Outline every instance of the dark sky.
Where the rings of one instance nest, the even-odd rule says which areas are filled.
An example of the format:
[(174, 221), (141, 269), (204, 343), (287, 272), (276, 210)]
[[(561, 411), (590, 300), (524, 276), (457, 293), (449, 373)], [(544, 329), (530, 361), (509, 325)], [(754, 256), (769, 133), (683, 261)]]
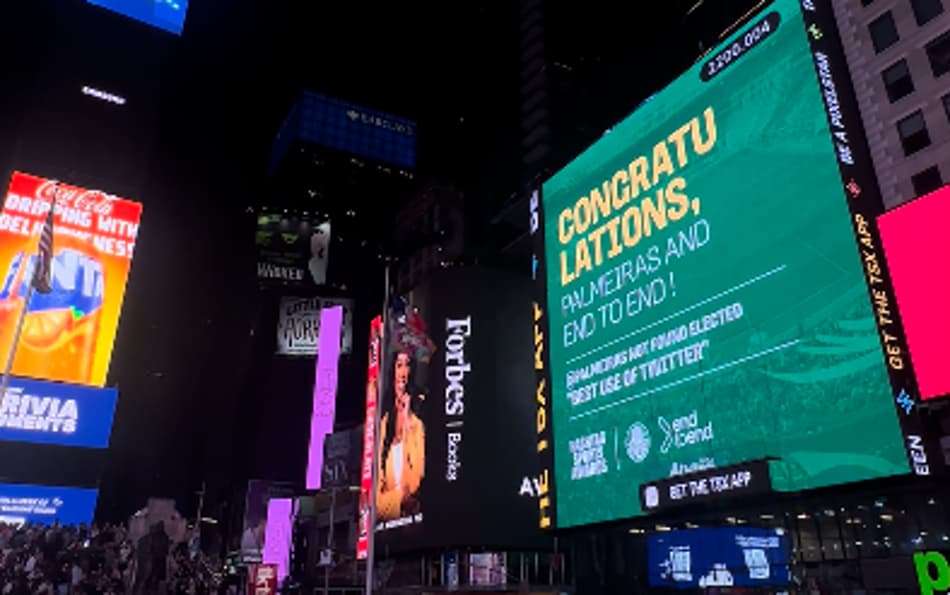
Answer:
[[(176, 37), (77, 0), (13, 0), (0, 7), (0, 22), (5, 23), (0, 64), (4, 84), (0, 108), (0, 172), (17, 168), (105, 189), (142, 201), (146, 206), (109, 378), (122, 390), (110, 450), (97, 464), (82, 456), (81, 465), (105, 466), (100, 512), (119, 519), (154, 493), (175, 496), (188, 512), (203, 477), (227, 476), (234, 417), (250, 352), (249, 334), (254, 318), (252, 236), (243, 224), (245, 206), (267, 202), (266, 168), (273, 136), (299, 90), (309, 89), (419, 120), (420, 179), (436, 176), (483, 186), (504, 197), (517, 188), (493, 188), (519, 160), (517, 2), (336, 3), (247, 0), (191, 0), (183, 37)], [(697, 54), (694, 40), (680, 29), (690, 0), (673, 0), (647, 11), (638, 5), (618, 10), (613, 2), (589, 2), (548, 24), (567, 53), (602, 56), (586, 75), (590, 96), (603, 98), (601, 120), (609, 125), (688, 65)], [(78, 93), (87, 82), (129, 98), (122, 108), (99, 104)], [(702, 16), (716, 30), (728, 23), (729, 11), (713, 7)], [(12, 454), (28, 466), (30, 462), (28, 449)], [(70, 456), (48, 455), (69, 465)]]

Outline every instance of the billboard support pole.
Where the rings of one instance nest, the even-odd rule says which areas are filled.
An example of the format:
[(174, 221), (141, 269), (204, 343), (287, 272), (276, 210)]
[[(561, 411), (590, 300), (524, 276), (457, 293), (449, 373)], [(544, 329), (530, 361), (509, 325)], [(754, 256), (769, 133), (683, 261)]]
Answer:
[(18, 344), (21, 337), (26, 315), (34, 290), (32, 281), (28, 285), (23, 307), (19, 315), (6, 361), (3, 374), (2, 382), (0, 382), (0, 404), (5, 399), (14, 362)]
[[(5, 363), (2, 380), (0, 380), (0, 406), (5, 399), (18, 345), (20, 341), (25, 321), (26, 315), (34, 293), (34, 281), (32, 278), (28, 280), (27, 291), (24, 300), (23, 308), (20, 312)], [(52, 202), (50, 206), (51, 211), (55, 208), (59, 191), (59, 187), (57, 183), (54, 187), (54, 193)]]
[[(384, 394), (382, 384), (385, 373), (381, 373), (379, 382), (377, 384), (377, 405), (375, 409), (373, 443), (373, 454), (371, 470), (372, 479), (371, 484), (368, 539), (367, 547), (365, 595), (372, 595), (374, 588), (375, 539), (377, 508), (377, 493), (379, 445), (379, 430), (381, 415), (380, 396)], [(390, 276), (390, 266), (387, 258), (384, 275), (384, 298), (382, 318), (382, 337), (380, 353), (379, 370), (386, 371), (385, 361), (387, 334), (387, 326), (390, 317), (388, 312), (389, 304)]]

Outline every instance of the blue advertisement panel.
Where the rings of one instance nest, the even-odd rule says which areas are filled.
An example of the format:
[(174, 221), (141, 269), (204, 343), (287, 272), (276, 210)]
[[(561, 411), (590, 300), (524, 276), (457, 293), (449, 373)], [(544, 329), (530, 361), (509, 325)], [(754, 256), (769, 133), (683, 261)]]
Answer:
[(98, 493), (97, 489), (19, 484), (0, 484), (0, 524), (10, 524), (19, 525), (25, 523), (47, 525), (57, 522), (62, 525), (88, 524), (92, 521), (96, 505)]
[(188, 6), (188, 0), (86, 0), (91, 4), (101, 7), (176, 35), (181, 35), (183, 28)]
[(294, 106), (281, 128), (272, 150), (272, 169), (283, 158), (292, 142), (298, 140), (407, 169), (414, 169), (416, 164), (416, 123), (411, 120), (312, 92), (305, 92)]
[(790, 582), (789, 559), (789, 541), (783, 530), (748, 527), (728, 527), (724, 528), (705, 528), (652, 534), (648, 536), (648, 583), (654, 587), (684, 588), (785, 586)]
[(108, 446), (118, 392), (111, 388), (100, 388), (11, 377), (0, 411), (0, 440), (95, 448), (104, 448)]

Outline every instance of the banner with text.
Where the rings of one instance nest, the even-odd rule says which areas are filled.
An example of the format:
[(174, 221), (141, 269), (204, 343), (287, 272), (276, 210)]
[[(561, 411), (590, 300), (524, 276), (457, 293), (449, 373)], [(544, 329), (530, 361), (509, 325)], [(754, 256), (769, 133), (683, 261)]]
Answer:
[[(141, 204), (93, 191), (14, 171), (0, 217), (0, 354), (9, 352), (20, 312), (26, 307), (27, 313), (13, 368), (14, 373), (21, 376), (100, 386), (105, 383), (137, 235), (142, 208)], [(58, 187), (54, 217), (52, 292), (46, 294), (34, 293), (29, 304), (24, 303), (36, 260), (39, 238)]]
[(348, 354), (352, 352), (352, 330), (353, 300), (348, 298), (296, 297), (282, 297), (280, 304), (280, 309), (277, 327), (277, 355), (289, 355), (312, 356), (318, 353), (321, 310), (326, 307), (339, 306), (343, 308), (343, 325), (341, 339), (341, 353)]
[(540, 547), (546, 540), (532, 521), (539, 487), (533, 437), (536, 410), (523, 396), (532, 392), (530, 321), (521, 299), (531, 289), (528, 281), (518, 276), (476, 267), (443, 270), (403, 297), (392, 298), (384, 341), (385, 354), (379, 374), (381, 422), (378, 432), (377, 537), (378, 551), (402, 551), (418, 548), (460, 547), (490, 543), (500, 547)]
[(325, 285), (328, 265), (328, 254), (331, 236), (330, 222), (312, 219), (306, 215), (294, 215), (261, 213), (257, 215), (256, 224), (257, 274), (258, 282), (264, 285), (285, 285), (303, 287), (313, 287)]
[(72, 526), (91, 523), (96, 507), (98, 493), (97, 489), (19, 484), (0, 484), (0, 525), (5, 524), (17, 525), (28, 524), (50, 525), (56, 523), (61, 525)]
[(0, 440), (16, 441), (93, 448), (108, 448), (118, 391), (111, 388), (97, 388), (11, 377), (0, 411)]
[(931, 474), (917, 411), (909, 414), (894, 402), (899, 386), (918, 399), (889, 277), (874, 224), (881, 202), (828, 2), (774, 1), (735, 34), (543, 184), (535, 221), (545, 242), (539, 258), (539, 309), (546, 319), (535, 365), (550, 363), (541, 397), (550, 396), (557, 527), (567, 527), (639, 515), (643, 508), (632, 490), (647, 481), (768, 457), (774, 490), (796, 491), (905, 473)]

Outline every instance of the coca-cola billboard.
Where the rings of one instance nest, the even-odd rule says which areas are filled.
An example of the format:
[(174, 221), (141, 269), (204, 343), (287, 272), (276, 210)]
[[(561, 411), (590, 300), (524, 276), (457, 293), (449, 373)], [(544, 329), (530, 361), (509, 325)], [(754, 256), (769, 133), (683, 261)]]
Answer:
[[(22, 337), (17, 347), (13, 370), (16, 375), (80, 384), (103, 386), (106, 379), (125, 289), (137, 238), (142, 207), (139, 203), (119, 198), (97, 190), (90, 190), (24, 173), (14, 172), (0, 214), (0, 353), (8, 354), (20, 313), (26, 308)], [(27, 294), (37, 257), (39, 238), (51, 207), (54, 203), (52, 292)]]

